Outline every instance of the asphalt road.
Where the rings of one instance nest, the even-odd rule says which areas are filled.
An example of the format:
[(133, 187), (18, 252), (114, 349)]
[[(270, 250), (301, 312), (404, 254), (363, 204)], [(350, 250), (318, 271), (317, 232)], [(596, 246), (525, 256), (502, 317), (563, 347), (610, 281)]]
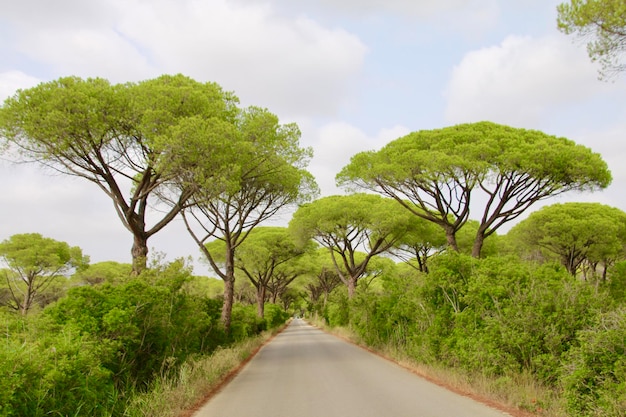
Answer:
[(456, 394), (429, 382), (390, 362), (311, 326), (296, 318), (286, 330), (277, 336), (258, 353), (235, 378), (199, 410), (193, 417), (501, 417), (509, 414), (488, 407), (469, 398)]

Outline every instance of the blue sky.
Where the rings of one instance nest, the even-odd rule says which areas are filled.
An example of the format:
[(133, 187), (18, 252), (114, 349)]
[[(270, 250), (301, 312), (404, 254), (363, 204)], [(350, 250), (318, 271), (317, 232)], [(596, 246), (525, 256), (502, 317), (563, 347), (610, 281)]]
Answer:
[[(583, 194), (574, 193), (544, 202), (596, 201), (626, 210), (626, 76), (607, 82), (598, 80), (597, 66), (589, 61), (583, 43), (556, 31), (556, 0), (306, 0), (90, 0), (0, 2), (0, 99), (18, 90), (63, 76), (103, 77), (115, 82), (138, 81), (169, 73), (182, 73), (201, 81), (213, 81), (238, 94), (243, 104), (266, 107), (286, 122), (297, 122), (302, 131), (302, 145), (314, 147), (315, 155), (308, 169), (315, 175), (324, 195), (335, 194), (334, 175), (359, 151), (377, 148), (409, 132), (483, 120), (540, 130), (584, 144), (603, 156), (613, 173), (613, 184), (602, 192)], [(132, 239), (115, 215), (112, 204), (100, 190), (83, 180), (67, 178), (30, 166), (16, 166), (0, 159), (0, 240), (16, 233), (37, 232), (81, 247), (95, 262), (106, 260), (129, 262)], [(198, 251), (178, 220), (148, 242), (153, 252), (167, 253), (169, 259), (181, 256), (198, 257)]]

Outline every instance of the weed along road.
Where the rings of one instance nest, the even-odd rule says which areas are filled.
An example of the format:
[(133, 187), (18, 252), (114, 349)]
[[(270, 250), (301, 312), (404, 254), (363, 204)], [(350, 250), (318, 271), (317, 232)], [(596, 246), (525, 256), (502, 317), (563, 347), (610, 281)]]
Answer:
[(463, 417), (500, 417), (509, 415), (431, 383), (392, 363), (296, 319), (257, 354), (234, 379), (194, 414), (194, 417)]

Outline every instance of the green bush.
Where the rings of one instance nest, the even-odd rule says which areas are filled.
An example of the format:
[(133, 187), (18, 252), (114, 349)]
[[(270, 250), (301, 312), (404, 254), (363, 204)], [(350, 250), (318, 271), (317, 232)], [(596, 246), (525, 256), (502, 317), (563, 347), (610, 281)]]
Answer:
[(608, 282), (603, 285), (607, 288), (609, 296), (616, 302), (624, 304), (626, 301), (626, 261), (622, 261), (615, 264), (608, 275)]
[(599, 315), (594, 324), (578, 334), (579, 346), (574, 348), (568, 353), (563, 376), (564, 394), (567, 401), (568, 409), (572, 415), (589, 416), (617, 417), (626, 415), (626, 308), (623, 307), (617, 310)]
[(0, 346), (0, 416), (7, 417), (29, 416), (35, 417), (52, 415), (69, 416), (109, 416), (120, 410), (122, 405), (118, 400), (111, 372), (102, 362), (113, 357), (114, 353), (110, 346), (69, 327), (57, 329), (44, 323), (29, 323), (20, 334), (10, 333)]
[(155, 266), (134, 279), (127, 276), (105, 280), (97, 285), (74, 287), (62, 298), (39, 313), (23, 317), (0, 309), (0, 324), (4, 334), (0, 346), (0, 417), (79, 416), (99, 416), (124, 415), (126, 406), (136, 396), (153, 386), (153, 382), (176, 376), (182, 364), (189, 358), (198, 359), (222, 346), (257, 335), (269, 326), (279, 326), (287, 320), (287, 314), (277, 305), (267, 305), (267, 320), (258, 318), (255, 306), (236, 305), (233, 310), (231, 335), (226, 334), (220, 321), (222, 301), (208, 298), (195, 291), (189, 291), (190, 271), (179, 261), (163, 266)]
[(80, 287), (70, 290), (67, 296), (42, 313), (59, 326), (72, 326), (82, 333), (115, 346), (117, 355), (104, 365), (113, 373), (117, 387), (144, 387), (156, 373), (165, 372), (179, 364), (190, 354), (208, 353), (227, 340), (219, 320), (220, 312), (219, 303), (186, 294), (181, 288), (189, 273), (175, 265), (159, 271), (154, 271), (116, 286), (107, 284), (96, 287)]
[(336, 288), (331, 294), (329, 298), (329, 302), (326, 306), (324, 313), (324, 318), (329, 326), (334, 327), (347, 326), (350, 321), (350, 313), (348, 296), (345, 288)]
[(265, 316), (265, 320), (269, 328), (276, 328), (282, 326), (288, 320), (290, 316), (281, 306), (274, 304), (269, 303), (265, 305), (265, 310), (264, 312)]
[(265, 319), (258, 317), (256, 305), (245, 305), (236, 303), (233, 307), (231, 317), (232, 322), (230, 329), (230, 335), (233, 340), (238, 341), (258, 334), (267, 329), (267, 323)]

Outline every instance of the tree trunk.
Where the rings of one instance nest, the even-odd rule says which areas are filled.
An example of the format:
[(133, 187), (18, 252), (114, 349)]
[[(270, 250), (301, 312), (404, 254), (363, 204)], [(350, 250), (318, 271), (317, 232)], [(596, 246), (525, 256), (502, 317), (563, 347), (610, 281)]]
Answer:
[(263, 318), (264, 316), (264, 306), (265, 302), (266, 290), (265, 286), (260, 283), (259, 282), (259, 286), (257, 288), (257, 313), (258, 317)]
[(349, 299), (353, 298), (356, 292), (357, 280), (355, 277), (349, 277), (347, 282), (348, 294)]
[(472, 257), (476, 258), (480, 258), (480, 256), (484, 242), (484, 232), (479, 229), (476, 234), (472, 249)]
[(455, 230), (451, 227), (444, 227), (447, 243), (449, 247), (453, 250), (457, 252), (459, 252), (458, 244), (457, 243), (455, 234)]
[(29, 287), (24, 295), (24, 299), (20, 309), (20, 312), (22, 316), (26, 316), (32, 302), (32, 294), (30, 286)]
[(139, 275), (142, 271), (146, 269), (147, 265), (148, 246), (147, 242), (148, 238), (142, 235), (135, 234), (133, 244), (131, 251), (132, 257), (132, 274), (135, 276)]
[(224, 279), (224, 297), (221, 315), (221, 320), (227, 333), (230, 331), (232, 311), (234, 296), (234, 279)]
[(232, 311), (234, 296), (234, 286), (235, 282), (234, 265), (234, 255), (233, 250), (228, 246), (226, 251), (225, 272), (225, 276), (223, 277), (224, 283), (224, 298), (221, 317), (222, 322), (227, 333), (230, 331)]

